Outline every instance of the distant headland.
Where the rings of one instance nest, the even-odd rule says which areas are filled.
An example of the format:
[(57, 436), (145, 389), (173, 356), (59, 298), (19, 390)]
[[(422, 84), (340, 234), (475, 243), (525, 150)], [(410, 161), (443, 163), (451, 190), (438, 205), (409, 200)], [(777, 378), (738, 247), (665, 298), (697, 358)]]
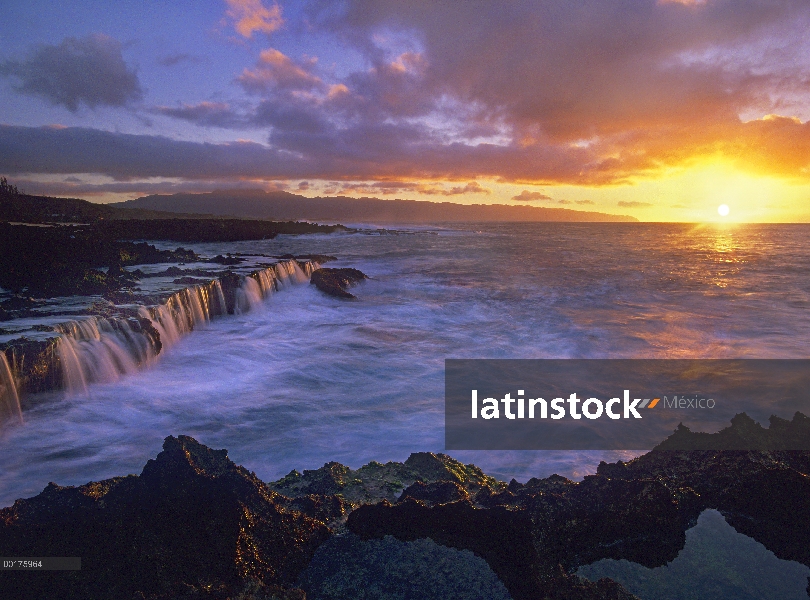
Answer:
[(110, 205), (114, 207), (178, 213), (191, 213), (278, 220), (304, 220), (322, 222), (425, 223), (456, 222), (638, 222), (635, 217), (569, 209), (497, 204), (465, 204), (397, 199), (388, 201), (370, 197), (352, 198), (343, 196), (311, 198), (284, 191), (266, 192), (262, 190), (234, 190), (195, 194), (153, 195)]

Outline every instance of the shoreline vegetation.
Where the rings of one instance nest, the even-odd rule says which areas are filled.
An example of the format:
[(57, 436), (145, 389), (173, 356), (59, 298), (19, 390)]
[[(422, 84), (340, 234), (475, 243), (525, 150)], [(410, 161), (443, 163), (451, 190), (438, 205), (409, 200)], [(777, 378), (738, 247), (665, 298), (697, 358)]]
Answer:
[[(597, 473), (578, 483), (557, 475), (520, 483), (499, 481), (444, 454), (414, 453), (403, 463), (370, 463), (356, 470), (335, 462), (301, 473), (293, 471), (278, 481), (266, 483), (228, 459), (227, 450), (212, 450), (188, 436), (166, 437), (161, 454), (146, 463), (142, 473), (73, 487), (51, 483), (37, 496), (0, 510), (0, 545), (9, 556), (82, 556), (81, 571), (28, 573), (0, 571), (1, 586), (16, 598), (65, 597), (252, 599), (304, 599), (313, 581), (328, 582), (334, 597), (349, 597), (359, 584), (340, 568), (340, 552), (364, 550), (360, 541), (395, 539), (404, 542), (428, 539), (444, 547), (470, 552), (486, 561), (513, 599), (630, 600), (636, 597), (608, 577), (592, 582), (575, 575), (578, 568), (606, 559), (624, 559), (652, 569), (673, 561), (684, 547), (687, 533), (706, 509), (717, 509), (736, 531), (757, 540), (780, 559), (810, 565), (810, 453), (805, 451), (663, 450), (671, 439), (689, 435), (680, 430), (657, 448), (629, 462), (600, 463)], [(453, 581), (452, 569), (470, 569), (468, 554), (446, 563), (444, 581)], [(798, 413), (792, 423), (808, 437), (810, 419)], [(738, 416), (728, 428), (744, 437), (747, 417)], [(434, 546), (422, 546), (422, 556), (435, 556)], [(322, 545), (332, 553), (313, 560)], [(364, 585), (384, 586), (386, 581), (366, 581)], [(714, 433), (719, 447), (725, 436)]]

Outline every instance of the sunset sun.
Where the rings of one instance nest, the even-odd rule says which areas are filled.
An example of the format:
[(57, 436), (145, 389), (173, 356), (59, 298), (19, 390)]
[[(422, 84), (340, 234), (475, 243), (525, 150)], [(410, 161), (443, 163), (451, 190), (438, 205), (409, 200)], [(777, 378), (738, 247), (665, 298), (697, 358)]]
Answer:
[(724, 217), (729, 215), (730, 210), (728, 205), (726, 204), (722, 204), (718, 207), (717, 211), (720, 216)]

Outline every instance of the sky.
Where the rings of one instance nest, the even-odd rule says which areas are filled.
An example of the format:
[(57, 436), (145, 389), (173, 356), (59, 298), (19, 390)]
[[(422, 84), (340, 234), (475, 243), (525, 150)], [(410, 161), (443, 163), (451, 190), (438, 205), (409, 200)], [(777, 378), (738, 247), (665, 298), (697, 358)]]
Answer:
[[(3, 3), (0, 36), (0, 173), (26, 192), (113, 202), (156, 193), (201, 192), (234, 188), (281, 189), (309, 196), (338, 195), (556, 207), (631, 215), (643, 221), (810, 222), (810, 3), (806, 0), (695, 0), (373, 1), (196, 0), (119, 2), (30, 0), (24, 3)], [(720, 204), (729, 206), (729, 216), (718, 215)]]

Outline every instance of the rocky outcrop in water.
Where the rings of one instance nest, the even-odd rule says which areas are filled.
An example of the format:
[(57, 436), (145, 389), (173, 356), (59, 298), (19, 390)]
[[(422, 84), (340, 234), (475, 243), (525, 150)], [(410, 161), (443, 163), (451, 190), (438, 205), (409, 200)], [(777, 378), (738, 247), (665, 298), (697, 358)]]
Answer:
[(762, 451), (797, 450), (810, 451), (810, 418), (797, 411), (791, 421), (772, 415), (769, 419), (769, 427), (765, 428), (744, 413), (736, 415), (729, 426), (715, 433), (693, 432), (681, 423), (674, 433), (655, 448), (655, 450), (751, 450)]
[(359, 270), (351, 268), (321, 268), (312, 275), (311, 284), (315, 285), (318, 289), (330, 295), (337, 297), (351, 299), (356, 297), (345, 289), (346, 288), (368, 278), (367, 276)]
[(172, 600), (178, 598), (303, 598), (303, 593), (289, 589), (300, 572), (306, 567), (317, 547), (331, 535), (327, 527), (319, 521), (285, 507), (279, 495), (243, 468), (232, 464), (224, 450), (211, 450), (187, 436), (166, 438), (161, 454), (147, 463), (140, 476), (119, 477), (78, 487), (62, 487), (50, 483), (41, 494), (0, 511), (0, 544), (5, 556), (78, 556), (82, 558), (81, 571), (51, 572), (0, 572), (0, 585), (4, 598), (143, 598)]

